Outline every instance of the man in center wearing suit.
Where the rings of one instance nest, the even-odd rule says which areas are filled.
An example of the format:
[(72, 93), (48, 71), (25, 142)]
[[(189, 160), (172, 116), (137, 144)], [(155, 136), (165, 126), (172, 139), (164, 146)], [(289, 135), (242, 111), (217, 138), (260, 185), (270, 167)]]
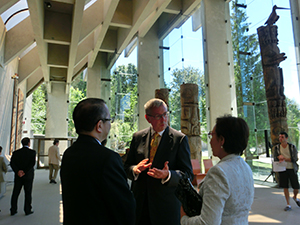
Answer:
[(64, 223), (64, 225), (100, 224), (111, 225), (135, 225), (135, 200), (129, 188), (121, 157), (115, 152), (102, 145), (103, 141), (106, 139), (111, 127), (111, 120), (108, 107), (102, 99), (94, 98), (88, 98), (78, 103), (73, 112), (73, 118), (76, 130), (79, 136), (75, 143), (65, 151), (63, 155), (60, 173), (61, 177)]
[(125, 164), (125, 169), (127, 173), (127, 177), (132, 180), (132, 188), (136, 201), (136, 225), (164, 225), (169, 224), (176, 225), (180, 225), (180, 208), (181, 204), (174, 194), (176, 188), (183, 173), (187, 174), (192, 181), (193, 175), (190, 156), (190, 150), (187, 138), (184, 134), (175, 130), (168, 126), (168, 114), (167, 107), (164, 101), (156, 98), (148, 101), (144, 106), (146, 115), (145, 116), (146, 120), (151, 124), (152, 127), (136, 132), (133, 137)]

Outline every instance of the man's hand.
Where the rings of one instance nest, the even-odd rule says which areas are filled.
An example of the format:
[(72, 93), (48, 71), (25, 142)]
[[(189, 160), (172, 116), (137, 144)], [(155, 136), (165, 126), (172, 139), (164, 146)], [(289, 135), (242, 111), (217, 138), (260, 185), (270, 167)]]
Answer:
[(25, 174), (23, 170), (19, 170), (17, 175), (20, 177), (23, 177)]
[(146, 173), (150, 176), (157, 179), (166, 179), (169, 175), (169, 170), (168, 163), (170, 162), (166, 161), (164, 165), (164, 168), (161, 170), (160, 170), (156, 168), (148, 169), (150, 170)]
[(280, 155), (278, 156), (279, 162), (285, 161), (284, 160), (286, 159), (282, 156), (284, 155)]
[(139, 164), (134, 167), (133, 168), (133, 172), (138, 175), (139, 174), (146, 169), (150, 167), (151, 167), (152, 163), (148, 163), (148, 164), (146, 163), (150, 160), (147, 158), (143, 160), (138, 163)]

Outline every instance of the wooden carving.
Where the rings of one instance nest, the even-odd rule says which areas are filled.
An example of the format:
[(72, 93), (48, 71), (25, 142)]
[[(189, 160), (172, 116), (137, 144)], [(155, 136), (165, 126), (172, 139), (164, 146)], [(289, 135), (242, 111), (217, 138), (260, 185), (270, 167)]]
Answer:
[[(169, 110), (169, 89), (165, 88), (160, 88), (162, 89), (156, 89), (155, 92), (155, 98), (161, 99), (162, 100), (166, 103), (168, 112)], [(168, 119), (168, 123), (170, 126), (170, 116)]]
[(197, 159), (201, 160), (201, 145), (200, 128), (200, 124), (199, 119), (200, 121), (198, 102), (198, 86), (195, 84), (183, 84), (180, 86), (181, 102), (181, 131), (188, 136), (191, 154), (191, 159)]
[(271, 135), (272, 145), (279, 143), (278, 137), (280, 132), (284, 131), (288, 132), (288, 128), (286, 114), (286, 107), (284, 91), (283, 80), (283, 75), (282, 68), (279, 67), (280, 62), (284, 61), (286, 58), (285, 53), (281, 53), (277, 45), (278, 45), (277, 33), (278, 29), (274, 24), (279, 18), (276, 13), (276, 9), (279, 8), (274, 6), (271, 14), (269, 18), (266, 23), (266, 26), (262, 26), (257, 29), (259, 40), (262, 61), (266, 95), (268, 106), (268, 112), (270, 124)]
[(167, 105), (168, 111), (169, 109), (169, 101), (168, 103), (169, 97), (169, 89), (165, 88), (160, 88), (162, 89), (156, 89), (155, 92), (155, 98), (157, 98), (163, 100)]

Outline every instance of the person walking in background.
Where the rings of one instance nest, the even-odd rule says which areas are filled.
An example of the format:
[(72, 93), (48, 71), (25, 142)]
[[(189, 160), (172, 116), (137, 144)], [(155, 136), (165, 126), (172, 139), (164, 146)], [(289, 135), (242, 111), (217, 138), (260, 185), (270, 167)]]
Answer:
[(254, 196), (254, 183), (251, 169), (244, 159), (240, 157), (247, 146), (249, 135), (249, 128), (247, 124), (242, 118), (237, 118), (229, 115), (227, 116), (217, 118), (216, 123), (213, 129), (209, 134), (212, 151), (213, 155), (219, 158), (221, 160), (216, 165), (210, 168), (205, 178), (200, 187), (199, 193), (203, 200), (201, 212), (200, 216), (189, 217), (183, 214), (181, 221), (181, 225), (216, 225), (225, 224), (230, 225), (234, 224), (241, 225), (247, 225), (248, 221), (249, 211), (253, 202)]
[(27, 136), (21, 140), (21, 142), (23, 147), (13, 152), (10, 163), (10, 165), (15, 174), (14, 179), (14, 186), (12, 195), (11, 200), (11, 207), (10, 211), (12, 216), (17, 213), (17, 204), (19, 195), (22, 188), (24, 186), (25, 198), (24, 207), (25, 215), (29, 215), (33, 213), (32, 208), (32, 191), (34, 175), (34, 166), (36, 162), (36, 152), (30, 148), (30, 140)]
[(284, 193), (287, 205), (284, 209), (284, 211), (288, 211), (292, 209), (290, 203), (290, 194), (288, 189), (289, 187), (289, 182), (290, 182), (293, 189), (293, 199), (298, 206), (300, 207), (300, 202), (298, 198), (297, 197), (299, 189), (298, 175), (297, 174), (298, 168), (298, 164), (296, 163), (298, 160), (298, 152), (296, 146), (290, 143), (288, 143), (288, 134), (285, 132), (280, 132), (279, 136), (279, 140), (280, 144), (274, 146), (274, 161), (278, 161), (282, 162), (284, 161), (287, 163), (286, 170), (287, 171), (279, 172), (279, 187), (283, 188), (284, 189)]
[(167, 106), (164, 101), (156, 98), (150, 100), (144, 105), (145, 111), (145, 117), (152, 127), (136, 132), (133, 136), (127, 158), (124, 165), (128, 178), (132, 180), (132, 188), (137, 204), (136, 219), (137, 225), (164, 225), (169, 224), (176, 225), (180, 225), (180, 202), (175, 195), (175, 191), (183, 172), (193, 181), (193, 175), (190, 156), (190, 150), (187, 137), (182, 133), (175, 130), (168, 126), (168, 115)]
[(120, 156), (115, 152), (107, 148), (101, 144), (107, 137), (111, 127), (111, 120), (108, 107), (102, 99), (94, 98), (88, 98), (78, 103), (73, 112), (73, 118), (76, 130), (79, 136), (75, 143), (64, 152), (60, 172), (62, 189), (63, 211), (63, 225), (99, 224), (112, 225), (135, 225), (135, 201), (133, 195), (130, 191), (126, 176)]
[[(59, 162), (61, 161), (60, 156), (58, 145), (59, 145), (59, 140), (57, 139), (55, 139), (52, 146), (48, 149), (49, 168), (49, 177), (50, 183), (54, 183), (54, 184), (58, 183), (54, 180), (56, 179), (59, 168)], [(54, 171), (54, 175), (53, 173)]]

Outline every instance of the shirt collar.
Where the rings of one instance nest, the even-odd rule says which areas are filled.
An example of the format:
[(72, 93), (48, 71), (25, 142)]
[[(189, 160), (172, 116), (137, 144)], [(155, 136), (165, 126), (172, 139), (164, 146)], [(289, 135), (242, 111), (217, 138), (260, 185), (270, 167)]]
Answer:
[(101, 145), (102, 145), (100, 141), (99, 140), (95, 138), (96, 141)]
[[(152, 136), (156, 133), (156, 130), (155, 132), (152, 126), (151, 127), (151, 136)], [(165, 130), (164, 130), (160, 132), (157, 132), (160, 136), (162, 136)]]

